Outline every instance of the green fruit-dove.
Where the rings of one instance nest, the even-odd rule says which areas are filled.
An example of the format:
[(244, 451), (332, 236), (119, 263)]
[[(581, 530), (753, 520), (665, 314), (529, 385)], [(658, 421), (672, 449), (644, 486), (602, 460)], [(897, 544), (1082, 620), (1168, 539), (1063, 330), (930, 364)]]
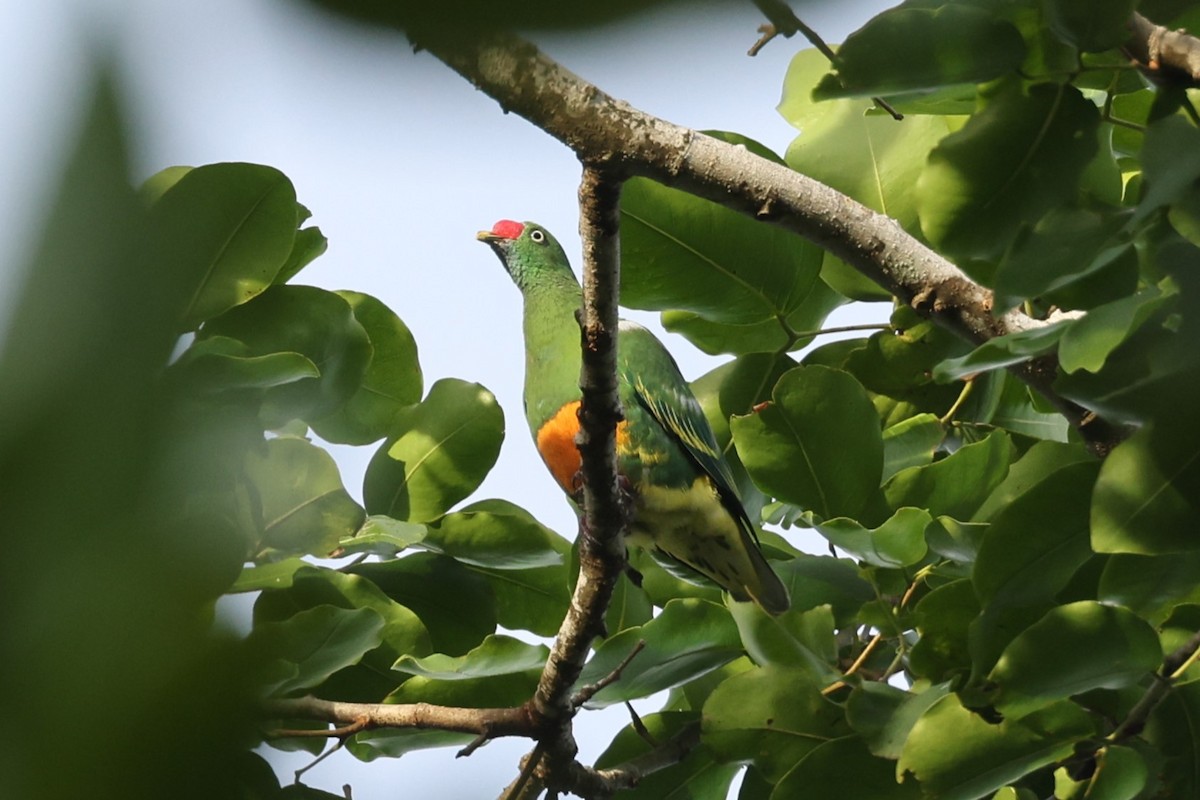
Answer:
[[(729, 469), (700, 406), (668, 351), (651, 332), (639, 325), (623, 320), (619, 326), (617, 364), (620, 397), (625, 417), (616, 431), (618, 467), (633, 502), (627, 542), (655, 551), (707, 577), (741, 601), (752, 600), (772, 615), (788, 609), (789, 595), (758, 547), (756, 529), (743, 507)], [(558, 483), (578, 505), (581, 499), (579, 478), (580, 456), (575, 443), (579, 425), (581, 351), (576, 312), (581, 306), (582, 290), (560, 245), (545, 229), (534, 223), (503, 220), (477, 236), (495, 250), (524, 297), (523, 323), (526, 357), (524, 397), (527, 420), (539, 452)]]

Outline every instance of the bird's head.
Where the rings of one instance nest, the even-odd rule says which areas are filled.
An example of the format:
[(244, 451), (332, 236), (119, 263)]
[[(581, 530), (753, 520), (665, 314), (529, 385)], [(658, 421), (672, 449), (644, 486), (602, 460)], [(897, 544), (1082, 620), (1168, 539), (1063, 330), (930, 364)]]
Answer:
[(522, 292), (540, 285), (566, 280), (577, 283), (565, 253), (555, 238), (541, 226), (532, 222), (518, 222), (510, 220), (500, 220), (488, 231), (479, 231), (477, 239), (489, 245), (501, 260), (509, 274)]

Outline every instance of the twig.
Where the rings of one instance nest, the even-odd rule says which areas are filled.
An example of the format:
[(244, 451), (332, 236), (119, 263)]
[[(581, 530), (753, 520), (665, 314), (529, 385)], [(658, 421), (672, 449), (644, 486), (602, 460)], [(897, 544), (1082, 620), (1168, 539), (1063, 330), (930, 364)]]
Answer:
[(1165, 658), (1160, 672), (1154, 675), (1155, 680), (1125, 718), (1107, 738), (1108, 742), (1115, 743), (1138, 734), (1144, 727), (1151, 714), (1169, 693), (1175, 681), (1182, 673), (1200, 654), (1200, 632), (1197, 632), (1182, 646)]
[(521, 770), (517, 777), (500, 795), (500, 800), (516, 800), (522, 796), (540, 762), (545, 751), (545, 746), (539, 741), (530, 753), (526, 755), (522, 762)]
[(821, 692), (822, 695), (827, 696), (847, 685), (844, 680), (844, 678), (849, 677), (858, 671), (880, 643), (883, 639), (882, 633), (876, 633), (856, 659), (843, 674), (843, 678), (825, 687)]
[(346, 742), (343, 738), (332, 747), (324, 751), (311, 762), (305, 766), (294, 771), (294, 778), (293, 783), (299, 785), (304, 774), (319, 764), (342, 748)]
[(322, 736), (345, 739), (351, 728), (353, 733), (378, 728), (401, 728), (432, 729), (479, 734), (487, 733), (493, 738), (508, 736), (535, 737), (538, 727), (526, 706), (507, 708), (465, 708), (437, 706), (425, 703), (409, 704), (373, 704), (332, 701), (309, 696), (298, 698), (271, 699), (264, 703), (265, 712), (276, 719), (308, 719), (324, 721), (345, 726), (302, 733), (298, 731), (280, 731), (273, 735), (289, 737), (299, 735)]
[(610, 673), (594, 683), (585, 685), (572, 695), (570, 702), (574, 708), (580, 708), (599, 692), (619, 679), (622, 672), (643, 649), (646, 645), (645, 640), (639, 640), (629, 653)]

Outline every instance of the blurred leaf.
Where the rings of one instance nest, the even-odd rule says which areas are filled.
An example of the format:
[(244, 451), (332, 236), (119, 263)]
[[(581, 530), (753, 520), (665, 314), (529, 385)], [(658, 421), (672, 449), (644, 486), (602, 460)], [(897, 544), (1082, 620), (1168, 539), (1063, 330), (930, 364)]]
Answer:
[(1152, 123), (1146, 131), (1141, 153), (1145, 187), (1145, 191), (1134, 214), (1133, 222), (1142, 220), (1158, 209), (1188, 198), (1200, 176), (1200, 132), (1180, 115), (1171, 115)]
[(1141, 429), (1115, 449), (1104, 462), (1092, 498), (1092, 545), (1098, 552), (1154, 554), (1175, 553), (1200, 549), (1200, 458), (1200, 440), (1193, 426), (1155, 424)]
[(728, 679), (715, 689), (704, 706), (702, 718), (702, 739), (722, 761), (749, 761), (755, 764), (770, 781), (778, 781), (806, 755), (823, 742), (850, 734), (840, 707), (824, 698), (813, 678), (806, 671), (768, 666), (741, 673)]
[(460, 657), (451, 657), (441, 653), (419, 658), (403, 654), (393, 668), (398, 671), (444, 680), (460, 680), (534, 670), (540, 671), (545, 664), (550, 652), (546, 645), (533, 645), (504, 635), (492, 635), (487, 637), (476, 647)]
[[(725, 800), (733, 778), (740, 769), (738, 764), (719, 764), (707, 749), (699, 747), (692, 749), (679, 763), (640, 778), (635, 788), (621, 791), (622, 800)], [(650, 751), (652, 746), (647, 740), (643, 731), (629, 725), (622, 729), (596, 762), (597, 770), (615, 767)], [(690, 726), (699, 724), (697, 714), (690, 712), (665, 712), (640, 717), (643, 728), (655, 742), (668, 742)]]
[(150, 207), (150, 249), (161, 265), (198, 278), (189, 303), (180, 310), (180, 330), (193, 330), (202, 322), (248, 300), (268, 288), (292, 251), (298, 220), (295, 190), (287, 177), (274, 168), (246, 163), (219, 163), (194, 168), (181, 175)]
[(190, 391), (200, 394), (224, 391), (266, 389), (320, 376), (320, 371), (312, 361), (300, 353), (290, 352), (277, 352), (259, 356), (247, 355), (249, 349), (241, 341), (221, 336), (213, 336), (194, 342), (169, 369), (172, 378), (185, 384)]
[(249, 356), (264, 356), (277, 353), (299, 353), (315, 364), (320, 373), (318, 378), (300, 380), (265, 390), (262, 415), (266, 427), (275, 427), (296, 417), (308, 420), (326, 415), (346, 402), (359, 387), (371, 356), (371, 345), (365, 330), (355, 319), (347, 302), (335, 294), (315, 287), (286, 285), (271, 287), (250, 301), (237, 306), (217, 318), (207, 321), (199, 335), (201, 340), (216, 336), (231, 338), (243, 342)]
[[(1150, 625), (1129, 610), (1090, 601), (1082, 601), (1055, 608), (1012, 640), (1004, 650), (988, 678), (998, 686), (994, 701), (998, 710), (1007, 717), (1018, 718), (1061, 699), (1097, 688), (1115, 689), (1136, 684), (1156, 669), (1164, 657), (1157, 635)], [(1047, 653), (1054, 653), (1053, 659), (1047, 659)]]
[(915, 781), (899, 782), (894, 761), (873, 756), (862, 740), (855, 736), (848, 736), (821, 743), (802, 758), (777, 784), (772, 797), (800, 800), (857, 800), (868, 797), (874, 800), (920, 800), (925, 796)]
[(790, 369), (774, 387), (771, 404), (754, 414), (733, 418), (731, 425), (740, 458), (754, 479), (765, 491), (785, 501), (813, 510), (824, 518), (856, 515), (878, 487), (883, 461), (882, 439), (876, 414), (861, 385), (847, 373), (818, 366)]
[(435, 519), (475, 490), (494, 464), (504, 437), (504, 416), (492, 393), (480, 385), (455, 379), (443, 379), (436, 382), (421, 404), (397, 414), (391, 438), (381, 446), (369, 464), (364, 481), (364, 497), (367, 510), (412, 522), (423, 522)]
[(1095, 106), (1071, 86), (1041, 83), (1024, 89), (1019, 81), (1011, 80), (993, 85), (981, 94), (983, 105), (960, 130), (944, 138), (932, 152), (916, 187), (922, 229), (934, 245), (956, 259), (975, 277), (979, 275), (966, 259), (985, 259), (997, 262), (1021, 223), (1035, 221), (1048, 210), (1070, 199), (1084, 169), (1094, 155), (1099, 114)]
[(291, 557), (280, 561), (246, 567), (242, 571), (234, 585), (229, 589), (229, 593), (236, 593), (274, 589), (282, 589), (290, 587), (295, 573), (300, 569), (312, 565), (298, 557)]
[(601, 708), (627, 700), (645, 697), (702, 675), (740, 656), (742, 649), (736, 627), (722, 606), (702, 600), (683, 599), (669, 601), (658, 616), (641, 626), (628, 629), (603, 641), (585, 666), (576, 686), (594, 683), (609, 675), (641, 640), (647, 644), (622, 671), (620, 680), (604, 688), (585, 705), (590, 708)]
[(1055, 33), (1082, 51), (1101, 51), (1116, 47), (1124, 43), (1130, 34), (1126, 24), (1137, 6), (1137, 0), (1046, 0), (1043, 4), (1048, 25)]
[(478, 502), (446, 515), (430, 526), (422, 543), (423, 547), (452, 557), (464, 563), (495, 569), (525, 569), (563, 564), (563, 554), (569, 551), (570, 543), (539, 522), (525, 510), (505, 500), (492, 499)]
[(925, 530), (931, 519), (929, 512), (918, 508), (906, 507), (898, 509), (895, 514), (879, 527), (870, 530), (851, 519), (841, 517), (815, 524), (815, 529), (831, 544), (874, 566), (895, 568), (915, 565), (926, 555)]
[(371, 344), (371, 357), (357, 391), (340, 407), (329, 416), (309, 422), (315, 432), (327, 441), (359, 445), (374, 442), (392, 432), (391, 421), (403, 409), (420, 401), (422, 392), (422, 375), (418, 361), (416, 344), (406, 325), (385, 305), (373, 297), (358, 292), (340, 291), (338, 295), (348, 302), (356, 319), (366, 332)]
[[(384, 620), (371, 608), (344, 609), (326, 604), (295, 613), (285, 621), (257, 624), (248, 641), (248, 646), (262, 657), (273, 660), (273, 673), (281, 676), (264, 687), (272, 694), (282, 695), (317, 686), (338, 670), (358, 663), (363, 655), (381, 644)], [(282, 670), (276, 673), (274, 667), (277, 662)]]
[(852, 691), (846, 703), (847, 722), (863, 739), (872, 754), (883, 758), (898, 759), (912, 727), (930, 706), (950, 693), (949, 683), (938, 684), (919, 691), (905, 691), (885, 683), (866, 681)]
[(1073, 703), (1061, 702), (1019, 720), (1006, 719), (998, 724), (990, 724), (963, 707), (956, 695), (949, 695), (936, 702), (916, 723), (905, 745), (896, 770), (912, 772), (921, 783), (922, 788), (942, 800), (973, 800), (1021, 778), (1031, 771), (1069, 756), (1076, 742), (1094, 735), (1093, 724), (1085, 711)]
[(935, 415), (926, 413), (916, 415), (883, 430), (884, 462), (882, 477), (883, 483), (903, 469), (928, 465), (932, 460), (935, 452), (946, 437), (945, 427)]
[(839, 49), (836, 76), (828, 76), (814, 91), (814, 98), (821, 99), (858, 95), (883, 95), (963, 83), (981, 83), (1014, 71), (1023, 61), (1025, 49), (1021, 36), (1011, 25), (985, 9), (947, 3), (939, 8), (899, 7), (878, 14), (860, 29), (849, 36)]
[(1002, 431), (995, 431), (979, 442), (964, 446), (946, 458), (924, 467), (912, 467), (898, 472), (882, 487), (890, 508), (898, 509), (907, 506), (925, 509), (932, 515), (944, 515), (966, 521), (989, 494), (1003, 479), (1007, 473), (1013, 452), (1010, 437)]
[(943, 361), (934, 370), (934, 378), (940, 382), (948, 382), (979, 373), (1002, 368), (1025, 361), (1052, 350), (1064, 334), (1074, 324), (1074, 320), (1066, 320), (1018, 332), (994, 337), (979, 345), (968, 355)]
[(260, 450), (251, 452), (246, 462), (246, 476), (254, 485), (261, 508), (262, 524), (260, 547), (286, 554), (310, 553), (325, 556), (336, 548), (340, 539), (353, 534), (363, 523), (366, 514), (344, 489), (336, 464), (328, 452), (303, 439), (282, 437), (266, 441)]

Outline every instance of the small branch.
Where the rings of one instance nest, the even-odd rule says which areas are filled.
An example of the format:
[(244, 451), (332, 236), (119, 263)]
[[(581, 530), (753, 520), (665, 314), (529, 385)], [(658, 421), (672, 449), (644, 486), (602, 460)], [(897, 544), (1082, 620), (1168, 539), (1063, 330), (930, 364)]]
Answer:
[(645, 640), (639, 640), (629, 653), (607, 676), (592, 684), (588, 684), (580, 688), (571, 698), (570, 703), (576, 709), (580, 708), (599, 692), (619, 679), (622, 672), (643, 649), (646, 645)]
[(1126, 25), (1131, 35), (1122, 48), (1153, 80), (1184, 86), (1200, 86), (1200, 39), (1182, 30), (1172, 31), (1149, 20), (1135, 11)]
[[(877, 647), (883, 640), (883, 633), (876, 633), (856, 659), (844, 673), (843, 678), (849, 677), (858, 671)], [(821, 690), (822, 695), (827, 696), (847, 685), (844, 680), (838, 680)]]
[(332, 747), (324, 751), (311, 762), (305, 766), (294, 771), (293, 776), (293, 784), (300, 784), (303, 775), (314, 768), (343, 747), (345, 742), (344, 739)]
[(1200, 655), (1200, 632), (1197, 632), (1182, 646), (1165, 658), (1160, 672), (1154, 675), (1155, 680), (1121, 723), (1107, 738), (1108, 742), (1118, 743), (1141, 732), (1151, 714), (1166, 697), (1174, 685), (1174, 681), (1182, 675), (1183, 670)]
[(277, 719), (308, 719), (329, 722), (343, 727), (305, 732), (292, 730), (278, 731), (274, 735), (289, 737), (299, 735), (322, 736), (343, 739), (360, 731), (382, 728), (436, 729), (463, 733), (486, 734), (491, 738), (510, 736), (535, 737), (537, 728), (528, 708), (523, 706), (511, 708), (465, 708), (437, 706), (424, 703), (410, 704), (372, 704), (331, 701), (309, 696), (305, 697), (267, 700), (264, 704), (265, 713)]
[[(540, 782), (535, 781), (531, 784), (531, 779), (540, 764), (545, 751), (544, 746), (540, 741), (534, 748), (522, 761), (521, 770), (518, 776), (501, 794), (499, 800), (518, 800), (523, 797), (537, 795), (543, 787)], [(532, 791), (532, 795), (527, 795), (527, 790)]]

